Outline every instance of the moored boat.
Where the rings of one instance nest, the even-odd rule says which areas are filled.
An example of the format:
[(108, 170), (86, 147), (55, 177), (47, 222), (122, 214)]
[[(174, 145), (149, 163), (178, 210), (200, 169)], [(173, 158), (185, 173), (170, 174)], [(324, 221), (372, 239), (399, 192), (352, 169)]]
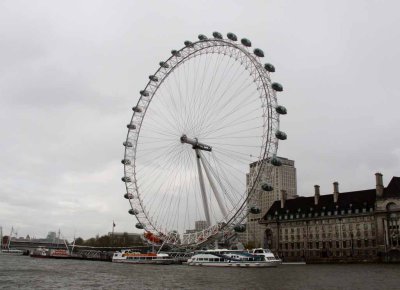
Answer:
[(1, 251), (0, 249), (0, 254), (8, 254), (19, 255), (23, 255), (24, 252), (22, 250), (16, 249), (2, 249)]
[(71, 256), (68, 250), (64, 249), (52, 249), (54, 250), (50, 250), (49, 256), (52, 258), (70, 258)]
[(49, 249), (45, 248), (38, 248), (34, 250), (30, 253), (31, 258), (32, 257), (39, 258), (48, 258), (50, 257), (50, 253)]
[(225, 267), (258, 267), (256, 268), (265, 267), (277, 267), (281, 263), (279, 259), (269, 259), (266, 257), (266, 253), (255, 253), (243, 250), (236, 250), (218, 249), (216, 250), (211, 250), (201, 251), (197, 253), (188, 260), (186, 264), (190, 266), (202, 266)]
[(115, 252), (112, 258), (112, 262), (122, 263), (137, 264), (171, 264), (175, 263), (175, 260), (168, 255), (169, 254), (161, 253), (146, 253), (144, 254), (139, 252), (135, 252), (131, 250), (121, 250), (121, 252)]
[(282, 260), (276, 257), (275, 256), (269, 249), (257, 248), (254, 249), (250, 251), (249, 252), (254, 255), (258, 256), (262, 256), (267, 261), (276, 262), (274, 263), (281, 264), (282, 262)]

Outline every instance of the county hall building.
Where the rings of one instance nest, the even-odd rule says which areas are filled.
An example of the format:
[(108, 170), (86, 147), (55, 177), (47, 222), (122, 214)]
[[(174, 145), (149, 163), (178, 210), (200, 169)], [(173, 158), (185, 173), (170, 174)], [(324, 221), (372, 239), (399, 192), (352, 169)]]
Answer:
[(384, 188), (382, 174), (375, 173), (376, 187), (372, 189), (348, 192), (340, 192), (338, 183), (334, 181), (332, 194), (321, 195), (319, 186), (315, 185), (315, 196), (307, 197), (286, 198), (286, 192), (282, 189), (280, 199), (275, 201), (259, 222), (264, 228), (264, 246), (269, 248), (285, 261), (331, 262), (335, 261), (400, 261), (400, 238), (399, 234), (400, 218), (400, 177), (393, 177), (388, 186)]

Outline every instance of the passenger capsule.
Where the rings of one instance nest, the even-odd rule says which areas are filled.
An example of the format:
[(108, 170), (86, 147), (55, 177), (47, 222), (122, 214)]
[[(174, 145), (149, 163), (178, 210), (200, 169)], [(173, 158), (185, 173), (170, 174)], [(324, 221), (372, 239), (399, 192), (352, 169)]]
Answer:
[(150, 75), (149, 78), (151, 81), (158, 82), (159, 81), (157, 76), (153, 75)]
[(140, 95), (147, 97), (149, 96), (149, 92), (145, 90), (141, 90), (140, 93)]
[(217, 39), (223, 39), (223, 37), (221, 33), (217, 32), (213, 32), (213, 37)]
[(176, 50), (172, 50), (171, 53), (172, 55), (176, 57), (180, 57), (181, 55), (181, 53), (180, 52)]
[(275, 108), (275, 109), (277, 113), (283, 115), (287, 114), (287, 110), (284, 106), (280, 106), (280, 105)]
[(129, 211), (129, 214), (134, 215), (138, 215), (139, 213), (140, 212), (136, 209), (129, 209), (128, 213)]
[(281, 84), (274, 82), (275, 83), (271, 83), (273, 84), (271, 85), (274, 90), (279, 92), (283, 91), (283, 88)]
[(124, 141), (126, 142), (123, 142), (123, 145), (126, 147), (132, 147), (132, 143), (128, 141)]
[(133, 194), (129, 193), (125, 193), (127, 194), (124, 194), (124, 198), (127, 199), (133, 199)]
[(276, 137), (281, 140), (286, 140), (287, 138), (287, 136), (285, 132), (281, 131), (278, 130), (275, 134)]
[(257, 48), (255, 49), (253, 50), (255, 51), (253, 51), (256, 56), (260, 57), (264, 57), (264, 53), (261, 49)]
[(232, 40), (233, 41), (237, 41), (237, 36), (233, 33), (228, 33), (227, 35), (228, 39)]
[(131, 163), (132, 162), (128, 159), (123, 159), (122, 158), (121, 163), (125, 165), (130, 165)]
[(142, 109), (140, 107), (136, 106), (131, 109), (135, 112), (140, 113), (142, 112)]
[(252, 45), (250, 40), (245, 38), (243, 38), (242, 40), (241, 38), (241, 42), (244, 46), (248, 47), (252, 47), (250, 46)]
[(275, 166), (281, 166), (282, 164), (281, 160), (279, 158), (275, 157), (274, 156), (271, 160), (271, 164)]
[(273, 191), (274, 188), (269, 184), (267, 183), (263, 183), (265, 184), (262, 184), (261, 188), (265, 191)]
[(201, 40), (207, 40), (208, 39), (205, 35), (201, 34), (199, 36), (198, 34), (198, 39)]
[(143, 229), (144, 228), (143, 224), (139, 223), (138, 223), (134, 226), (139, 229)]
[(128, 182), (126, 183), (131, 182), (131, 178), (129, 177), (124, 176), (123, 178), (122, 176), (121, 180), (124, 182)]
[(245, 232), (246, 230), (246, 225), (242, 224), (239, 224), (234, 226), (234, 230), (237, 232)]
[(261, 213), (261, 209), (259, 207), (253, 206), (250, 208), (250, 213), (254, 214), (258, 214)]
[(160, 62), (159, 65), (164, 68), (169, 68), (169, 64), (165, 62)]
[(188, 47), (193, 47), (193, 43), (190, 41), (186, 40), (184, 43), (185, 46)]
[(275, 72), (275, 68), (272, 64), (268, 63), (264, 64), (265, 71), (266, 70), (269, 72)]
[(133, 130), (137, 129), (136, 128), (136, 125), (132, 124), (127, 124), (127, 128)]

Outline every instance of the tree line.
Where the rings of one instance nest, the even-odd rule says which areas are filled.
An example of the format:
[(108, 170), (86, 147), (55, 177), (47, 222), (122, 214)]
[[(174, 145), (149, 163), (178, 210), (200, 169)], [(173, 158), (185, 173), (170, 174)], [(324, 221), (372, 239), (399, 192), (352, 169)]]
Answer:
[(120, 234), (113, 234), (105, 235), (101, 236), (97, 235), (94, 237), (84, 240), (83, 238), (79, 237), (75, 239), (75, 244), (77, 245), (97, 247), (124, 247), (141, 246), (145, 245), (143, 241), (139, 236), (130, 234), (126, 232)]

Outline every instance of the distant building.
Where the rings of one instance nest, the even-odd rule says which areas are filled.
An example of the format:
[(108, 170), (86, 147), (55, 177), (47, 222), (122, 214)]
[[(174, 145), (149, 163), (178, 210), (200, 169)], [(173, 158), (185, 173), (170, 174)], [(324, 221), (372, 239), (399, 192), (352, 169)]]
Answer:
[(53, 240), (54, 240), (58, 237), (57, 236), (56, 232), (51, 231), (49, 232), (48, 233), (46, 239), (50, 241)]
[(108, 232), (109, 237), (110, 236), (112, 236), (115, 238), (125, 238), (128, 240), (133, 243), (143, 243), (142, 236), (141, 234), (137, 233), (119, 232)]
[[(246, 244), (250, 244), (255, 247), (262, 247), (265, 228), (259, 224), (260, 220), (274, 202), (279, 199), (281, 190), (285, 190), (287, 193), (287, 198), (294, 198), (297, 194), (297, 186), (295, 161), (282, 157), (276, 157), (281, 161), (282, 165), (280, 166), (275, 166), (268, 162), (265, 162), (263, 171), (259, 177), (260, 182), (255, 185), (254, 198), (248, 201), (248, 207), (255, 206), (259, 207), (261, 211), (259, 214), (249, 214), (246, 226), (246, 232), (238, 234), (240, 243)], [(246, 183), (249, 188), (250, 185), (249, 176), (253, 175), (254, 170), (258, 170), (257, 163), (256, 162), (250, 164), (250, 170), (246, 177), (247, 181)], [(267, 182), (275, 188), (270, 192), (262, 190), (261, 185), (265, 182)], [(268, 175), (270, 171), (271, 173), (270, 178)]]
[(198, 232), (196, 231), (201, 231), (207, 228), (208, 228), (208, 224), (207, 221), (201, 220), (197, 221), (195, 221), (195, 231)]
[(363, 260), (376, 261), (380, 260), (389, 261), (400, 261), (400, 238), (399, 234), (400, 218), (400, 177), (393, 177), (387, 187), (383, 186), (382, 174), (376, 172), (376, 188), (372, 189), (340, 193), (338, 182), (334, 183), (332, 194), (320, 195), (319, 185), (315, 185), (314, 196), (308, 197), (298, 197), (294, 199), (287, 199), (285, 191), (281, 192), (280, 201), (275, 201), (259, 223), (263, 226), (264, 238), (264, 246), (269, 248), (287, 261), (336, 261)]
[(140, 239), (141, 235), (142, 234), (136, 233), (120, 232), (108, 232), (109, 237), (110, 236), (112, 235), (116, 237), (128, 236), (129, 237), (139, 237)]

